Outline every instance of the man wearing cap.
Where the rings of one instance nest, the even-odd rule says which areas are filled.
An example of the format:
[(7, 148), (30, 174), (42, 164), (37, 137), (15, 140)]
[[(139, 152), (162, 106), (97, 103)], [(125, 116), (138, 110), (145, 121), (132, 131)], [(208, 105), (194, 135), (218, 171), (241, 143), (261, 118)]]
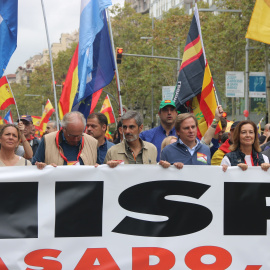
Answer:
[(160, 161), (161, 144), (164, 139), (168, 136), (175, 136), (176, 134), (175, 127), (175, 122), (177, 115), (176, 106), (174, 101), (170, 100), (165, 100), (160, 103), (159, 111), (158, 113), (160, 118), (160, 122), (161, 122), (160, 126), (144, 131), (140, 134), (140, 138), (144, 141), (150, 142), (156, 146), (158, 152), (157, 157), (157, 161)]
[(29, 115), (23, 115), (20, 118), (20, 122), (21, 120), (25, 127), (23, 132), (26, 139), (29, 143), (33, 151), (33, 156), (34, 156), (36, 152), (39, 145), (40, 141), (32, 135), (33, 124), (32, 117)]
[(62, 122), (62, 130), (53, 132), (43, 137), (41, 141), (38, 149), (31, 163), (38, 166), (38, 168), (43, 168), (46, 164), (55, 166), (62, 165), (95, 165), (97, 161), (97, 151), (98, 143), (96, 139), (89, 135), (84, 133), (86, 125), (86, 121), (84, 117), (80, 112), (74, 111), (75, 112), (70, 112), (64, 115)]
[(220, 165), (222, 160), (226, 153), (227, 153), (231, 152), (229, 148), (230, 146), (233, 142), (233, 136), (235, 128), (238, 124), (241, 121), (237, 121), (233, 123), (230, 128), (229, 138), (222, 144), (214, 154), (211, 160), (211, 165)]

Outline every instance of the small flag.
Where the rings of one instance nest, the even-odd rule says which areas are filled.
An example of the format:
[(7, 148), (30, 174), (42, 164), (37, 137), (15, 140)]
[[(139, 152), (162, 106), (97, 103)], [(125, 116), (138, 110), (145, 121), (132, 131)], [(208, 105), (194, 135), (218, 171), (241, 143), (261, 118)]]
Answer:
[(13, 119), (12, 115), (11, 110), (9, 110), (4, 117), (4, 122), (7, 124), (13, 124), (14, 122), (13, 123)]
[(4, 123), (2, 117), (0, 115), (0, 125), (3, 125)]
[(203, 162), (203, 163), (207, 164), (207, 155), (206, 155), (202, 153), (197, 152), (197, 161)]
[(44, 131), (45, 131), (44, 126), (46, 129), (46, 125), (43, 124), (46, 124), (48, 122), (50, 117), (55, 110), (54, 109), (49, 99), (48, 99), (43, 112), (40, 122), (40, 128)]
[(13, 95), (6, 77), (5, 76), (0, 79), (0, 110), (2, 110), (6, 109), (9, 105), (14, 104), (15, 106), (15, 101)]
[(102, 113), (107, 117), (108, 123), (109, 124), (115, 123), (115, 117), (114, 119), (113, 109), (108, 95), (107, 95), (103, 103), (100, 113)]
[(265, 43), (270, 44), (270, 19), (269, 21), (270, 13), (270, 1), (268, 0), (256, 0), (256, 1), (252, 15), (250, 21), (246, 35), (246, 38), (252, 39), (258, 41)]

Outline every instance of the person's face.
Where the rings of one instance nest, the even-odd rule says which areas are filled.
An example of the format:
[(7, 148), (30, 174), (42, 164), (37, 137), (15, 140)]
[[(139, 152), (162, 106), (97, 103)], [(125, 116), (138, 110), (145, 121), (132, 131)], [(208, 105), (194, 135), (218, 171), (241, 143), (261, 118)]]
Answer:
[(13, 127), (6, 127), (0, 139), (1, 147), (8, 149), (15, 150), (15, 148), (19, 145), (19, 141), (17, 129)]
[(63, 128), (63, 132), (66, 140), (69, 145), (78, 145), (78, 144), (81, 139), (83, 135), (84, 130), (84, 126), (82, 122), (81, 121), (77, 121), (79, 122), (73, 123), (68, 124), (66, 128)]
[(225, 133), (226, 129), (226, 128), (227, 127), (223, 128), (222, 129), (218, 134), (218, 140), (221, 140), (222, 135)]
[(21, 120), (25, 126), (25, 128), (23, 132), (24, 132), (24, 136), (27, 138), (32, 134), (33, 124), (30, 122), (25, 120)]
[(177, 112), (174, 106), (169, 105), (163, 108), (159, 111), (159, 115), (161, 123), (165, 125), (170, 124), (174, 124), (177, 116)]
[(87, 120), (87, 134), (97, 139), (105, 136), (106, 129), (106, 125), (100, 125), (99, 120), (95, 117), (96, 118), (88, 119)]
[(137, 140), (138, 138), (139, 140), (139, 135), (143, 128), (143, 125), (139, 126), (137, 124), (135, 120), (136, 119), (127, 119), (122, 121), (122, 127), (125, 138), (127, 142), (132, 142)]
[(246, 124), (242, 126), (240, 132), (240, 145), (247, 146), (253, 145), (253, 144), (255, 140), (255, 134), (253, 126), (250, 124)]
[(56, 128), (53, 127), (53, 123), (48, 123), (46, 129), (45, 133), (48, 134), (52, 132), (56, 131)]
[(181, 123), (180, 129), (176, 131), (181, 140), (187, 145), (188, 145), (193, 142), (195, 142), (197, 133), (197, 129), (195, 120), (191, 117), (190, 117), (186, 119)]

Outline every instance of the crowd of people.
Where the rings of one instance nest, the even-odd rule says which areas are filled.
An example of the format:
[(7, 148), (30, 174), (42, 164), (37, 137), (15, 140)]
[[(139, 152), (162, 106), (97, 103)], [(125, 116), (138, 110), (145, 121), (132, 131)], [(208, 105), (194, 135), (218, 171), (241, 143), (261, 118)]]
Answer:
[(164, 168), (173, 166), (180, 170), (187, 165), (219, 165), (225, 173), (229, 166), (237, 166), (243, 170), (247, 170), (249, 166), (259, 166), (265, 171), (269, 170), (270, 146), (270, 124), (265, 124), (264, 134), (259, 134), (255, 123), (248, 120), (234, 122), (230, 127), (229, 132), (226, 132), (228, 120), (224, 119), (222, 106), (216, 106), (215, 117), (202, 138), (198, 140), (198, 120), (192, 113), (184, 113), (178, 114), (174, 101), (166, 100), (160, 103), (159, 112), (160, 126), (143, 131), (143, 117), (136, 111), (127, 111), (119, 120), (117, 127), (117, 138), (112, 142), (106, 138), (108, 123), (106, 116), (101, 113), (91, 113), (86, 120), (80, 112), (70, 112), (63, 117), (59, 131), (55, 121), (49, 121), (45, 133), (41, 140), (35, 138), (32, 118), (28, 115), (22, 115), (16, 124), (7, 124), (0, 128), (0, 166), (24, 166), (35, 165), (41, 170), (47, 165), (57, 166), (66, 165), (92, 165), (107, 164), (111, 169), (121, 164), (158, 164)]

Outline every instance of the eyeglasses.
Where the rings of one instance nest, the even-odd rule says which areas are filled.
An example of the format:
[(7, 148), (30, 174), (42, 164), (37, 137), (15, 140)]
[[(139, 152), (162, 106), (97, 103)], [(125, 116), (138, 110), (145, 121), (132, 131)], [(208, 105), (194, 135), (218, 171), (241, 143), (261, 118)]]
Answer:
[(66, 130), (67, 134), (67, 136), (73, 139), (77, 139), (82, 137), (83, 135), (84, 137), (83, 133), (79, 135), (75, 135), (71, 134), (68, 133), (66, 128), (63, 128)]

